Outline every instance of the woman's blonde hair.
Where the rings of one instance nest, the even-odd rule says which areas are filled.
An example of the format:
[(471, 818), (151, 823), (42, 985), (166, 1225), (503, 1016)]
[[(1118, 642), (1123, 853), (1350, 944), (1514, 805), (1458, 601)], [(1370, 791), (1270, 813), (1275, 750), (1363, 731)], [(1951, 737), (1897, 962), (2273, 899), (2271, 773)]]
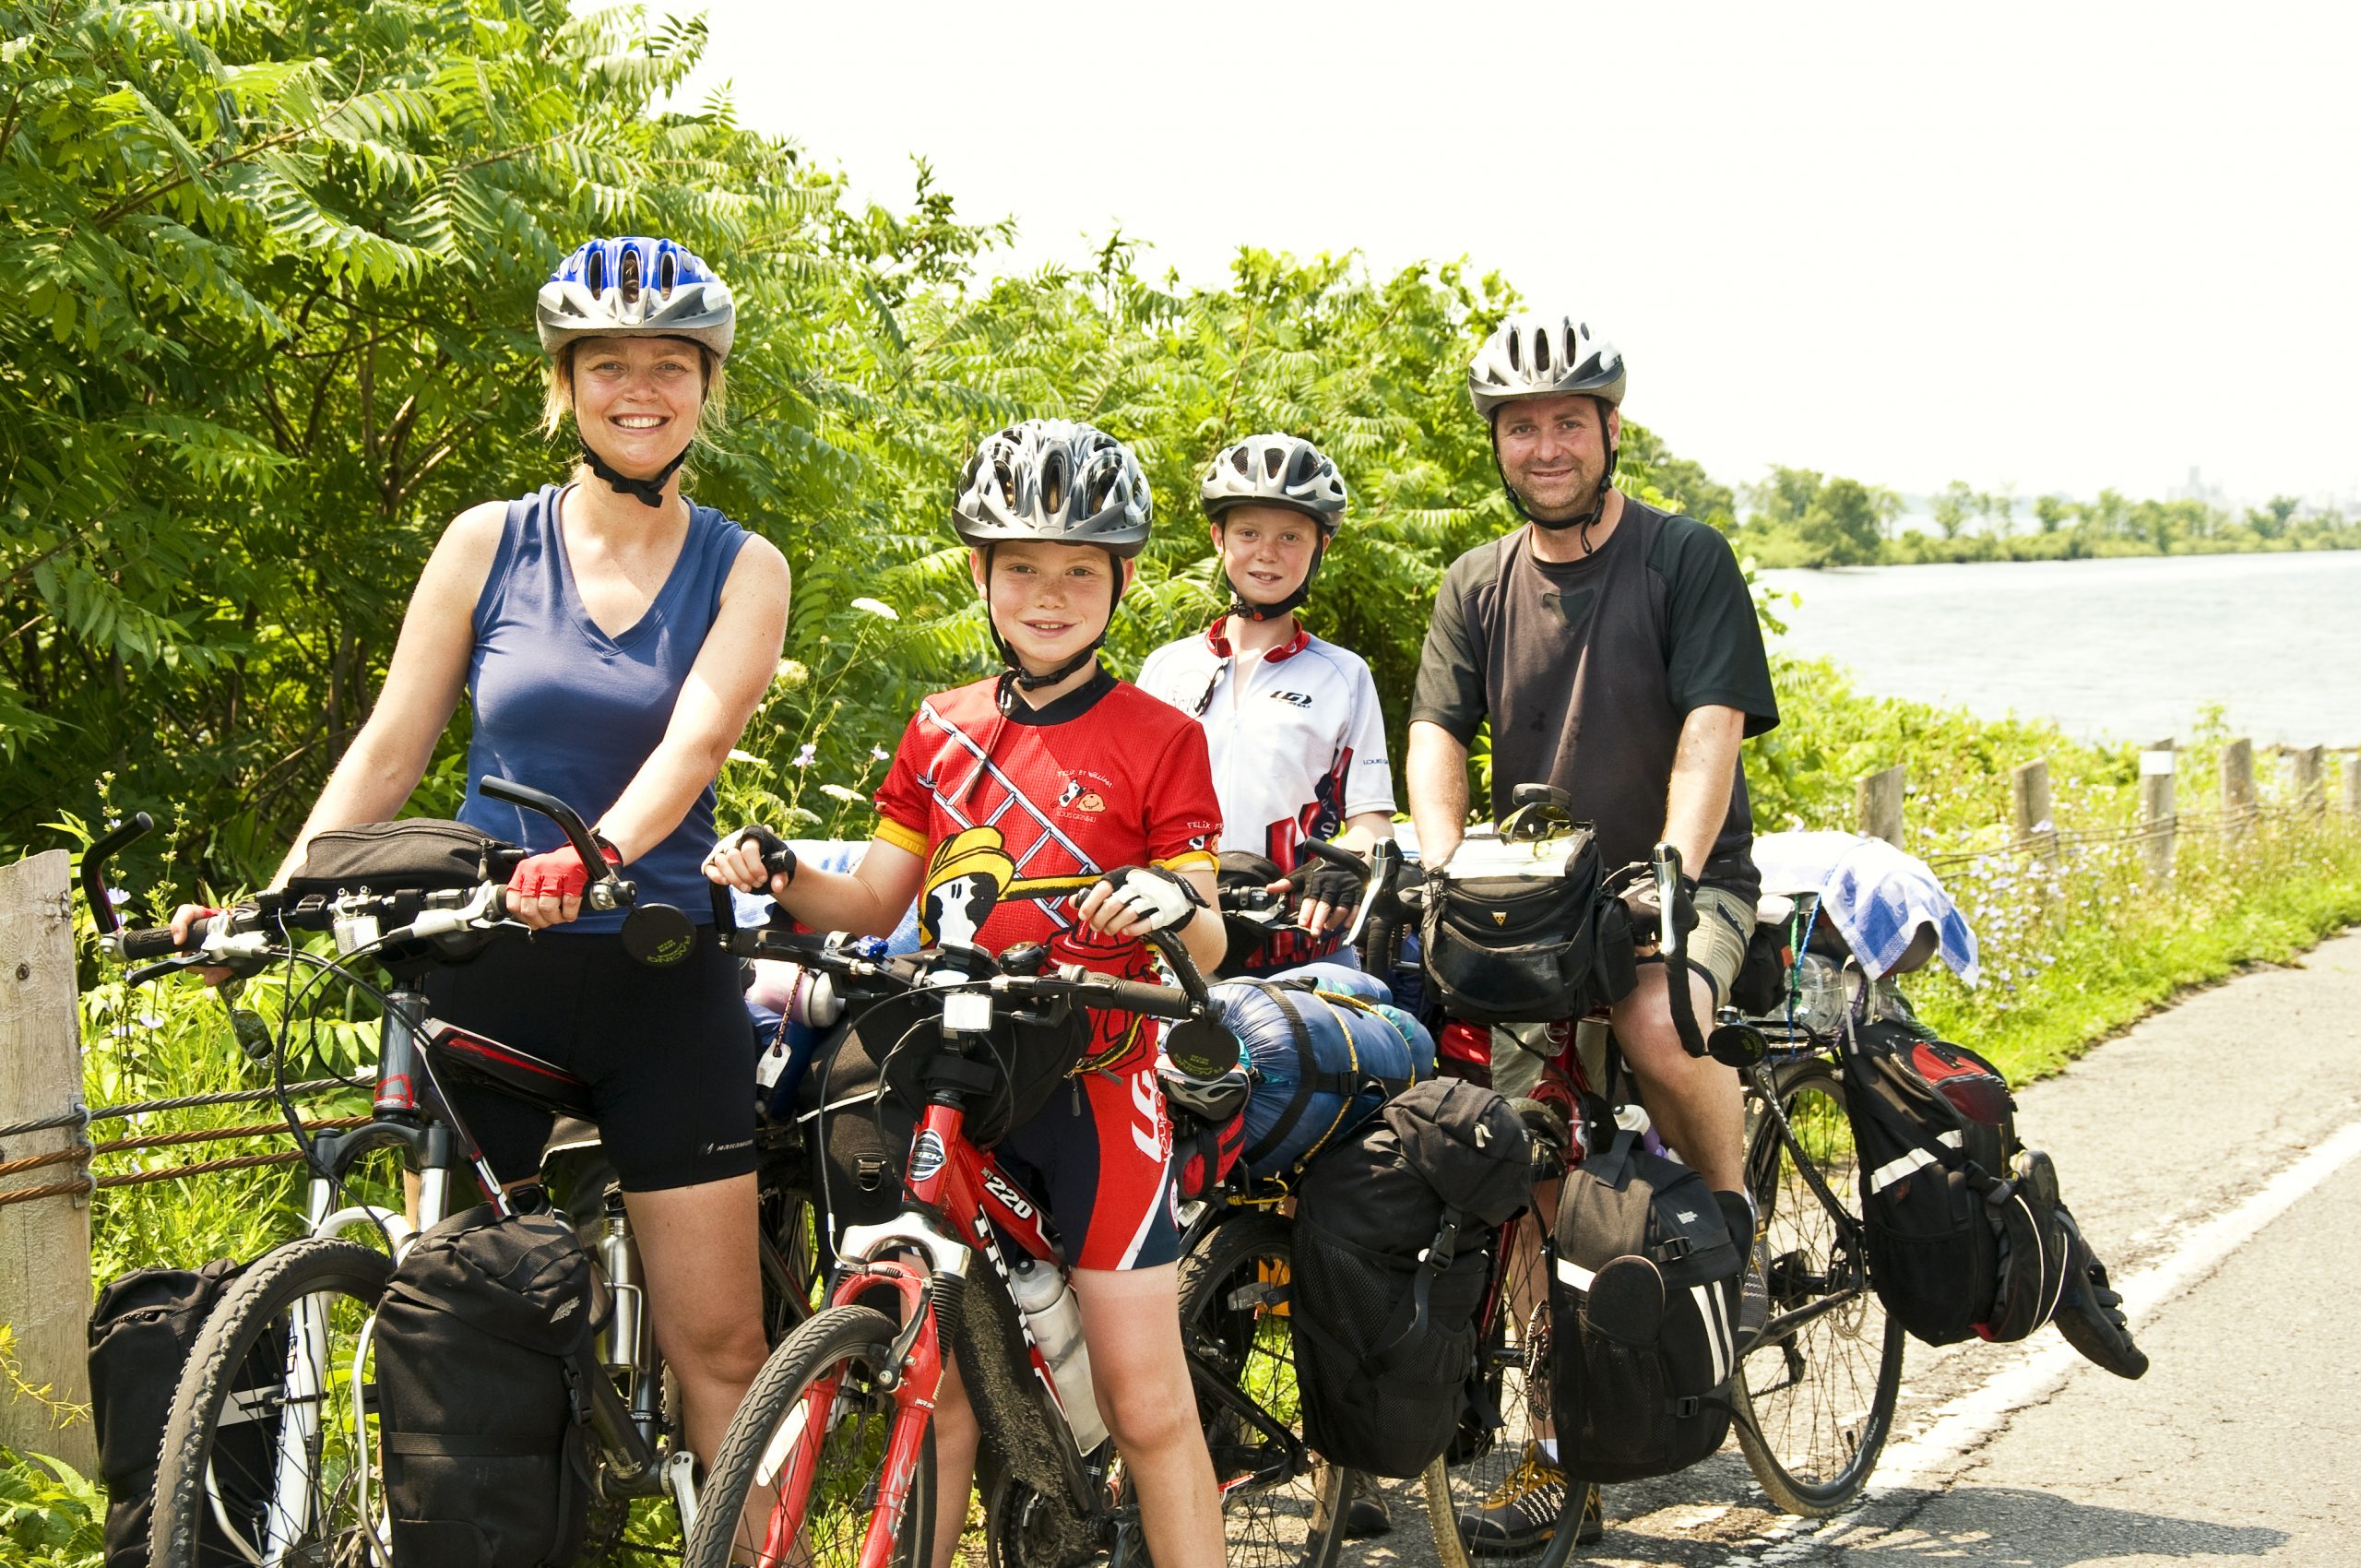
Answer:
[[(704, 395), (692, 440), (709, 440), (727, 427), (727, 365), (702, 344), (692, 344), (700, 355)], [(566, 342), (548, 362), (542, 422), (545, 434), (554, 437), (573, 412), (573, 358), (583, 339)]]

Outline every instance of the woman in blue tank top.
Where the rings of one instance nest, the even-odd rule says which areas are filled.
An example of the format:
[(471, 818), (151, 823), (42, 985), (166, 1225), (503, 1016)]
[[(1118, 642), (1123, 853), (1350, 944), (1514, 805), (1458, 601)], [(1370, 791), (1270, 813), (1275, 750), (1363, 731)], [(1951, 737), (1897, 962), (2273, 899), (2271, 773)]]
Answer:
[[(582, 445), (570, 482), (463, 512), (445, 532), (419, 580), (376, 707), (321, 794), (279, 876), (299, 863), (314, 832), (394, 817), (416, 786), (465, 689), (473, 713), (469, 779), (490, 773), (551, 791), (594, 818), (609, 859), (628, 867), (641, 897), (705, 916), (710, 909), (699, 862), (715, 837), (713, 783), (777, 667), (789, 595), (789, 566), (776, 547), (680, 493), (680, 469), (699, 429), (719, 414), (735, 310), (728, 290), (695, 256), (666, 239), (595, 240), (565, 260), (539, 295), (538, 324), (550, 362), (550, 429), (571, 414)], [(760, 1305), (753, 1118), (756, 1050), (733, 961), (706, 942), (681, 965), (644, 968), (622, 952), (619, 918), (581, 911), (587, 870), (546, 819), (480, 797), (471, 783), (461, 818), (534, 851), (510, 881), (510, 912), (541, 935), (494, 944), (472, 963), (438, 971), (428, 985), (434, 1014), (564, 1064), (592, 1084), (603, 1141), (626, 1192), (661, 1353), (681, 1382), (686, 1438), (706, 1464), (765, 1352)], [(504, 1182), (535, 1175), (551, 1120), (511, 1100), (459, 1090), (454, 1096)]]

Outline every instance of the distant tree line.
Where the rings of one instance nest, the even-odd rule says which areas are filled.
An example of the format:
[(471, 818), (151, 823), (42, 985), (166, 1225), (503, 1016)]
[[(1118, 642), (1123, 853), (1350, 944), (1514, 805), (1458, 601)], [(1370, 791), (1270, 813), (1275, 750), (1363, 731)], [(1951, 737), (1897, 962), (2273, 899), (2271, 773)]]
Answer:
[(2024, 504), (2011, 492), (1981, 492), (1958, 480), (1932, 499), (1928, 513), (1936, 531), (1895, 528), (1904, 503), (1893, 491), (1809, 469), (1780, 467), (1744, 492), (1747, 511), (1739, 517), (1733, 507), (1711, 517), (1760, 565), (1773, 567), (2051, 560), (2133, 555), (2361, 548), (2361, 522), (2333, 511), (2308, 511), (2297, 498), (2283, 495), (2241, 514), (2193, 499), (2134, 501), (2108, 489), (2089, 502), (2046, 494)]

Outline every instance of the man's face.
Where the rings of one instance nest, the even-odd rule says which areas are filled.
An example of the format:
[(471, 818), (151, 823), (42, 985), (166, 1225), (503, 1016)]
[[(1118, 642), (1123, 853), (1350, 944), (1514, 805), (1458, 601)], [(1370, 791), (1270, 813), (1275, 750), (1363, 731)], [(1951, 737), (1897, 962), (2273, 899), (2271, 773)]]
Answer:
[(1248, 504), (1229, 508), (1213, 528), (1213, 537), (1226, 577), (1248, 602), (1258, 605), (1275, 604), (1296, 590), (1310, 569), (1319, 535), (1319, 525), (1305, 514), (1289, 507)]
[(1494, 416), (1495, 446), (1506, 479), (1533, 515), (1548, 521), (1578, 516), (1591, 507), (1605, 466), (1608, 440), (1619, 434), (1619, 417), (1610, 410), (1605, 432), (1601, 430), (1598, 400), (1584, 394), (1515, 399), (1502, 406)]
[[(1117, 583), (1114, 561), (1104, 548), (1026, 540), (1001, 544), (992, 549), (990, 583), (983, 582), (983, 552), (970, 552), (974, 574), (986, 593), (993, 622), (1029, 670), (1053, 670), (1074, 656), (1105, 631), (1112, 611)], [(1122, 564), (1127, 581), (1131, 562)]]

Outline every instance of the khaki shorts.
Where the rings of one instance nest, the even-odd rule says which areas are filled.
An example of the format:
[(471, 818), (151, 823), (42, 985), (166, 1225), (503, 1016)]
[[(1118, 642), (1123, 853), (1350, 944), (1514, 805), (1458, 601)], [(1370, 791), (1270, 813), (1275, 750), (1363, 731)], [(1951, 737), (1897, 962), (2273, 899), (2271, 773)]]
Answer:
[[(1688, 956), (1691, 968), (1710, 980), (1715, 1009), (1726, 1004), (1756, 923), (1753, 904), (1721, 888), (1703, 886), (1693, 896), (1699, 924), (1690, 936)], [(1515, 1098), (1530, 1093), (1557, 1048), (1550, 1040), (1550, 1024), (1496, 1025), (1491, 1030), (1492, 1087), (1505, 1097)], [(1578, 1045), (1592, 1046), (1591, 1035), (1597, 1037), (1596, 1049), (1603, 1050), (1604, 1028), (1585, 1027)]]

